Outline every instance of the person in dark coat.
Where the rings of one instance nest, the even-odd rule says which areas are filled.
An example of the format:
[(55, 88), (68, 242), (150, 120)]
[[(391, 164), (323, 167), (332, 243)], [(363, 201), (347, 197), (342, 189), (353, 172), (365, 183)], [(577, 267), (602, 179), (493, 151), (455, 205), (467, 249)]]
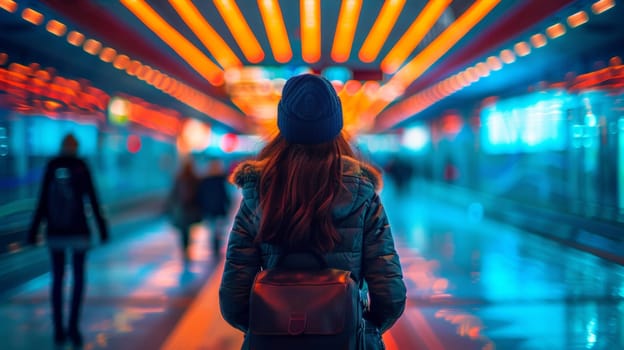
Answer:
[[(368, 287), (368, 306), (364, 313), (367, 329), (367, 349), (383, 349), (381, 334), (393, 325), (404, 311), (406, 300), (406, 288), (390, 225), (378, 193), (382, 185), (380, 174), (373, 166), (355, 158), (355, 154), (342, 132), (343, 121), (341, 103), (331, 83), (318, 75), (304, 74), (289, 79), (285, 84), (279, 104), (277, 121), (279, 132), (259, 153), (256, 160), (246, 161), (238, 165), (229, 179), (242, 189), (243, 198), (235, 218), (229, 237), (224, 268), (219, 293), (221, 315), (230, 325), (246, 333), (249, 326), (249, 296), (255, 275), (262, 269), (274, 268), (281, 253), (285, 251), (315, 251), (324, 257), (329, 267), (348, 270)], [(242, 348), (250, 346), (246, 340)]]
[(209, 162), (206, 175), (200, 180), (199, 187), (199, 196), (198, 201), (200, 205), (203, 219), (212, 236), (212, 250), (215, 256), (220, 256), (222, 243), (225, 234), (227, 214), (229, 213), (232, 201), (228, 192), (228, 181), (222, 161), (217, 159), (214, 159)]
[(201, 214), (197, 195), (199, 179), (195, 172), (193, 161), (189, 158), (184, 160), (180, 169), (176, 175), (172, 189), (166, 201), (166, 210), (173, 225), (178, 231), (180, 238), (180, 246), (185, 262), (190, 259), (189, 251), (190, 239), (190, 233), (192, 225), (201, 221)]
[(408, 160), (401, 156), (398, 156), (391, 159), (386, 166), (385, 170), (393, 182), (396, 187), (396, 191), (397, 195), (404, 195), (409, 193), (406, 191), (413, 176), (413, 169), (412, 165)]
[[(87, 251), (92, 245), (91, 236), (83, 201), (88, 198), (100, 235), (101, 241), (105, 243), (108, 239), (107, 224), (102, 214), (87, 164), (77, 156), (78, 142), (72, 134), (68, 134), (62, 141), (61, 154), (49, 161), (46, 167), (35, 213), (28, 232), (27, 243), (36, 244), (38, 233), (42, 221), (46, 221), (46, 242), (50, 252), (52, 268), (52, 277), (51, 300), (55, 344), (63, 344), (68, 336), (75, 346), (81, 346), (83, 341), (79, 326), (79, 319), (84, 296), (85, 274), (85, 266)], [(73, 274), (73, 287), (69, 319), (67, 330), (63, 325), (63, 285), (66, 257), (66, 251), (71, 251), (72, 255), (71, 263)]]

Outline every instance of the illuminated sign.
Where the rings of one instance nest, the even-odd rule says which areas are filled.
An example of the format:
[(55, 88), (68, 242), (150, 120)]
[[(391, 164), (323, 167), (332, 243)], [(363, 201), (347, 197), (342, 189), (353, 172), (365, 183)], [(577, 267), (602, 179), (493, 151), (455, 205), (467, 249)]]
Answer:
[(509, 153), (528, 152), (548, 150), (562, 150), (566, 148), (564, 109), (567, 94), (557, 91), (552, 92), (542, 92), (497, 102), (482, 109), (481, 118), (483, 122), (482, 135), (482, 143), (484, 151), (491, 153)]

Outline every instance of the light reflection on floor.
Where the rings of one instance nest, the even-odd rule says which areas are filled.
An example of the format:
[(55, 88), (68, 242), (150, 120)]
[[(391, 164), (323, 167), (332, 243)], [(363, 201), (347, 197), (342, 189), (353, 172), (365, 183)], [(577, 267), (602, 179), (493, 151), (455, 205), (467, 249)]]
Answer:
[[(416, 200), (416, 195), (426, 199), (427, 190), (415, 184), (411, 195), (394, 196), (391, 187), (384, 198), (392, 224), (398, 222), (397, 242), (401, 249), (401, 258), (409, 285), (408, 296), (411, 303), (401, 321), (412, 327), (400, 326), (421, 334), (410, 338), (417, 349), (534, 349), (557, 350), (590, 349), (624, 349), (624, 305), (621, 291), (624, 285), (624, 268), (588, 254), (502, 224), (484, 220), (474, 213), (474, 207), (462, 208), (447, 206), (439, 201)], [(433, 328), (433, 337), (418, 329), (424, 322)], [(448, 323), (458, 326), (453, 333)]]
[[(84, 349), (149, 349), (149, 344), (156, 344), (164, 339), (193, 299), (194, 294), (210, 275), (217, 262), (210, 255), (206, 230), (199, 226), (194, 229), (190, 263), (186, 263), (181, 259), (176, 232), (163, 221), (146, 224), (145, 231), (121, 242), (115, 242), (92, 251), (88, 257), (87, 279), (88, 283), (82, 322), (86, 343)], [(0, 327), (0, 337), (5, 340), (2, 349), (45, 349), (50, 348), (52, 330), (48, 299), (49, 274), (45, 274), (21, 287), (0, 304), (0, 314), (1, 324), (10, 326)], [(65, 292), (66, 300), (70, 294), (68, 282)]]

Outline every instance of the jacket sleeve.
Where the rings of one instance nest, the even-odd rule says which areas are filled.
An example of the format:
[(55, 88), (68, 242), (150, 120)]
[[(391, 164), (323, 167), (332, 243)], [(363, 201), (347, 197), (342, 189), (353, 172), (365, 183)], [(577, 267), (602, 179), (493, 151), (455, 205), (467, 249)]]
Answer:
[(41, 221), (47, 217), (47, 212), (48, 190), (52, 169), (49, 162), (45, 170), (37, 204), (30, 227), (29, 228), (26, 240), (28, 244), (32, 244), (36, 243), (36, 237), (40, 227)]
[(261, 257), (259, 249), (254, 245), (254, 241), (256, 227), (253, 221), (254, 214), (243, 200), (234, 220), (233, 226), (229, 238), (223, 275), (219, 291), (219, 300), (221, 313), (224, 319), (232, 326), (244, 332), (248, 331), (249, 317), (249, 300), (251, 288), (255, 277), (261, 266)]
[(389, 329), (403, 313), (406, 301), (406, 287), (403, 280), (403, 276), (398, 254), (395, 249), (394, 241), (386, 214), (379, 197), (376, 193), (372, 198), (365, 219), (363, 269), (364, 277), (368, 285), (370, 300), (370, 308), (364, 317), (383, 332)]

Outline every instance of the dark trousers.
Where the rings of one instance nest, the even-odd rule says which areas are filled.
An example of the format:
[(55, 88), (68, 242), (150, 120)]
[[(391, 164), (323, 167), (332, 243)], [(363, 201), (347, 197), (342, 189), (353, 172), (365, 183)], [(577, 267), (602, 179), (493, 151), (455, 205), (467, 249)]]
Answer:
[(179, 228), (180, 239), (181, 247), (184, 255), (188, 253), (187, 251), (190, 244), (190, 236), (191, 226), (184, 226)]
[[(63, 290), (65, 270), (66, 256), (65, 250), (50, 250), (52, 265), (52, 287), (51, 292), (52, 312), (54, 327), (56, 332), (62, 332), (63, 328)], [(72, 260), (73, 286), (69, 319), (68, 326), (69, 330), (78, 330), (79, 319), (84, 293), (86, 251), (72, 251)]]

